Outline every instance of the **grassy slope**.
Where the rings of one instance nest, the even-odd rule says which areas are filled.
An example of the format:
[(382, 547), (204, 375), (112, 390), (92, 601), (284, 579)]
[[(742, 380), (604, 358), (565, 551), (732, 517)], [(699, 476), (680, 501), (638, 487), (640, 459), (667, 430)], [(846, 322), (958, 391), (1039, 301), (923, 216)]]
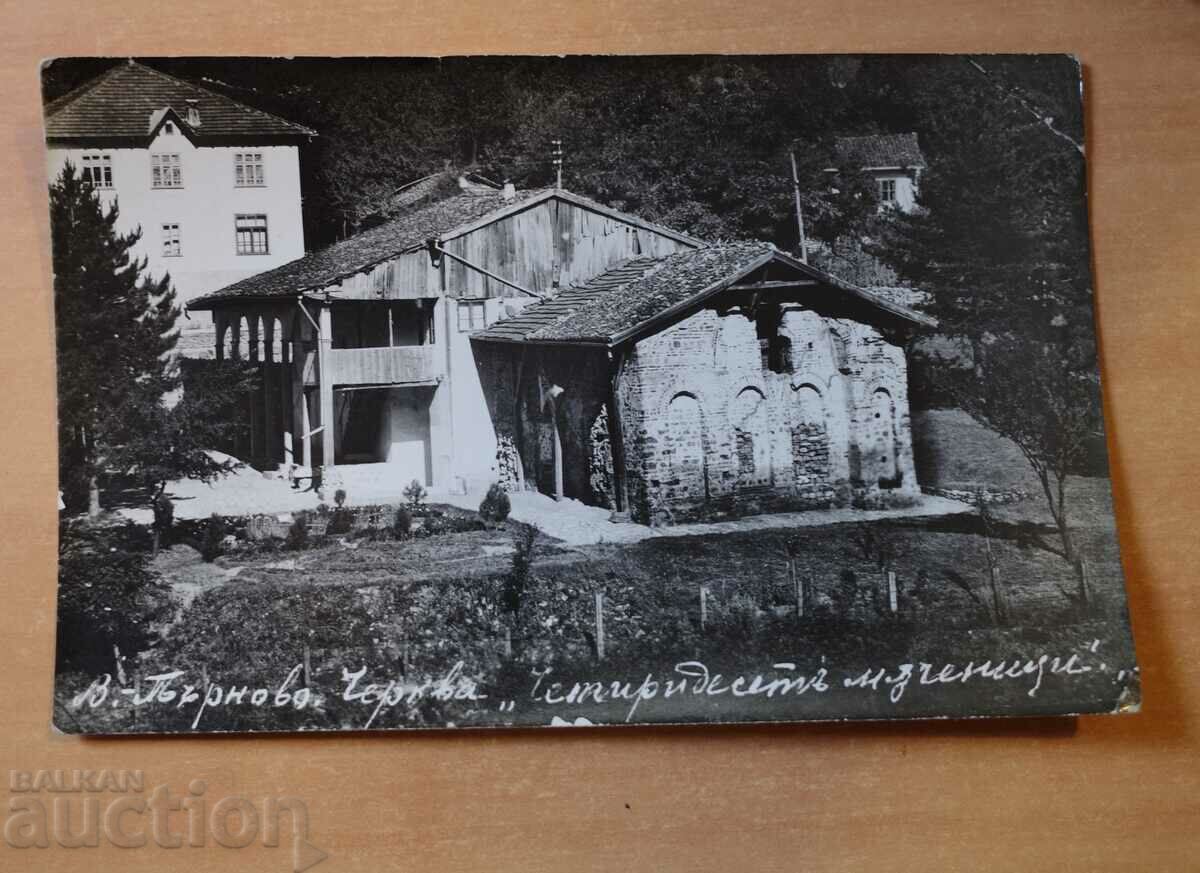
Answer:
[(912, 413), (912, 426), (915, 461), (921, 484), (942, 487), (969, 487), (976, 484), (997, 488), (1022, 488), (1031, 492), (1041, 488), (1028, 463), (1015, 444), (978, 423), (965, 412), (955, 409), (933, 409)]

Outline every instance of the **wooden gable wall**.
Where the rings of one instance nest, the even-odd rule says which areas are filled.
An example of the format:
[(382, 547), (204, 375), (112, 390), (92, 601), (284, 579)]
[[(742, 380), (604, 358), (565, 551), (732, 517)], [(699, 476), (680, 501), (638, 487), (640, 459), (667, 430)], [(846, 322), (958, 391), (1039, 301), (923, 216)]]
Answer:
[[(662, 256), (694, 246), (669, 235), (569, 201), (550, 198), (444, 242), (444, 249), (538, 294), (552, 293), (556, 279), (560, 288), (584, 282), (621, 261), (638, 256)], [(428, 254), (422, 250), (406, 253), (343, 281), (329, 290), (342, 299), (405, 299), (441, 296), (439, 271), (431, 267)], [(442, 267), (446, 272), (446, 291), (449, 296), (472, 298), (521, 296), (519, 292), (447, 257)]]

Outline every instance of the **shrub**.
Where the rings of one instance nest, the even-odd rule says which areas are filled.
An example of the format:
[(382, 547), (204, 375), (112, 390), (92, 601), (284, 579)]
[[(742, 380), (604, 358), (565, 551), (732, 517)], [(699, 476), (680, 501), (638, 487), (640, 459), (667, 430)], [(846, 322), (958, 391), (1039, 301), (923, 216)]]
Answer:
[(118, 646), (123, 656), (131, 656), (151, 645), (155, 638), (154, 627), (171, 613), (171, 601), (168, 588), (149, 566), (149, 545), (145, 529), (129, 522), (116, 526), (90, 527), (78, 524), (60, 524), (58, 575), (58, 635), (56, 656), (59, 669), (71, 668), (97, 673), (114, 671), (114, 645)]
[(212, 562), (224, 552), (224, 542), (227, 532), (225, 521), (219, 514), (213, 512), (205, 529), (201, 550), (201, 555), (204, 561)]
[(412, 516), (407, 507), (402, 506), (397, 509), (394, 518), (392, 528), (395, 535), (401, 539), (407, 538), (410, 534), (412, 526)]
[(530, 575), (536, 541), (540, 532), (536, 525), (528, 524), (518, 524), (513, 532), (513, 543), (514, 549), (511, 560), (511, 570), (506, 578), (502, 595), (505, 608), (516, 615), (520, 610), (523, 597)]
[(415, 511), (422, 508), (427, 494), (426, 490), (418, 480), (414, 479), (410, 483), (403, 491), (403, 495), (407, 500), (411, 509)]
[(334, 501), (337, 507), (341, 508), (344, 504), (347, 498), (347, 493), (343, 488), (338, 488), (334, 494)]
[(332, 513), (327, 528), (327, 533), (332, 534), (348, 534), (353, 530), (354, 524), (354, 515), (352, 511), (339, 505)]
[(316, 511), (319, 516), (323, 517), (329, 514), (330, 510), (327, 504), (321, 501), (316, 508)]
[(154, 530), (160, 533), (169, 532), (174, 522), (174, 509), (172, 501), (165, 495), (160, 494), (153, 502)]
[(153, 513), (153, 554), (157, 555), (161, 541), (171, 530), (174, 519), (174, 509), (172, 501), (161, 493), (154, 500), (152, 505)]
[(308, 517), (306, 512), (297, 513), (288, 531), (286, 539), (286, 547), (290, 550), (301, 550), (307, 547), (308, 543)]
[(511, 510), (511, 501), (505, 490), (497, 483), (492, 483), (479, 506), (479, 513), (484, 520), (490, 524), (498, 524), (504, 522), (508, 517)]

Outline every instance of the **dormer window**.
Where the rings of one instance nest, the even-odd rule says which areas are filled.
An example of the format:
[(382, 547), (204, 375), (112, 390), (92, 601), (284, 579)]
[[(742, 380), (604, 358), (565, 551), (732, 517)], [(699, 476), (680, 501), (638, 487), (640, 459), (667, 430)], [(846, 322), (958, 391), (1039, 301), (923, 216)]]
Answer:
[(172, 121), (168, 121), (163, 124), (162, 132), (167, 135), (171, 135), (175, 134), (176, 130), (174, 123)]
[(180, 155), (176, 154), (151, 154), (152, 188), (183, 188), (182, 181)]
[(112, 164), (111, 156), (99, 154), (84, 154), (81, 160), (81, 176), (84, 181), (90, 183), (95, 189), (111, 189), (113, 185)]
[(896, 179), (881, 179), (879, 182), (879, 198), (881, 203), (885, 205), (894, 205), (896, 202)]

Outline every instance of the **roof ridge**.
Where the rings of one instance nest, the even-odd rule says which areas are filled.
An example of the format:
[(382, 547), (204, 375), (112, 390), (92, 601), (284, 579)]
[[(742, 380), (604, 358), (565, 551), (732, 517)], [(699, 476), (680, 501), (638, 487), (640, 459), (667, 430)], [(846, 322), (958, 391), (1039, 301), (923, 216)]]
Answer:
[(243, 108), (280, 122), (288, 126), (300, 129), (313, 135), (317, 135), (316, 131), (270, 112), (250, 105), (238, 99), (150, 66), (136, 61), (132, 61), (128, 66), (145, 70), (153, 74), (180, 84), (191, 89), (227, 100)]

